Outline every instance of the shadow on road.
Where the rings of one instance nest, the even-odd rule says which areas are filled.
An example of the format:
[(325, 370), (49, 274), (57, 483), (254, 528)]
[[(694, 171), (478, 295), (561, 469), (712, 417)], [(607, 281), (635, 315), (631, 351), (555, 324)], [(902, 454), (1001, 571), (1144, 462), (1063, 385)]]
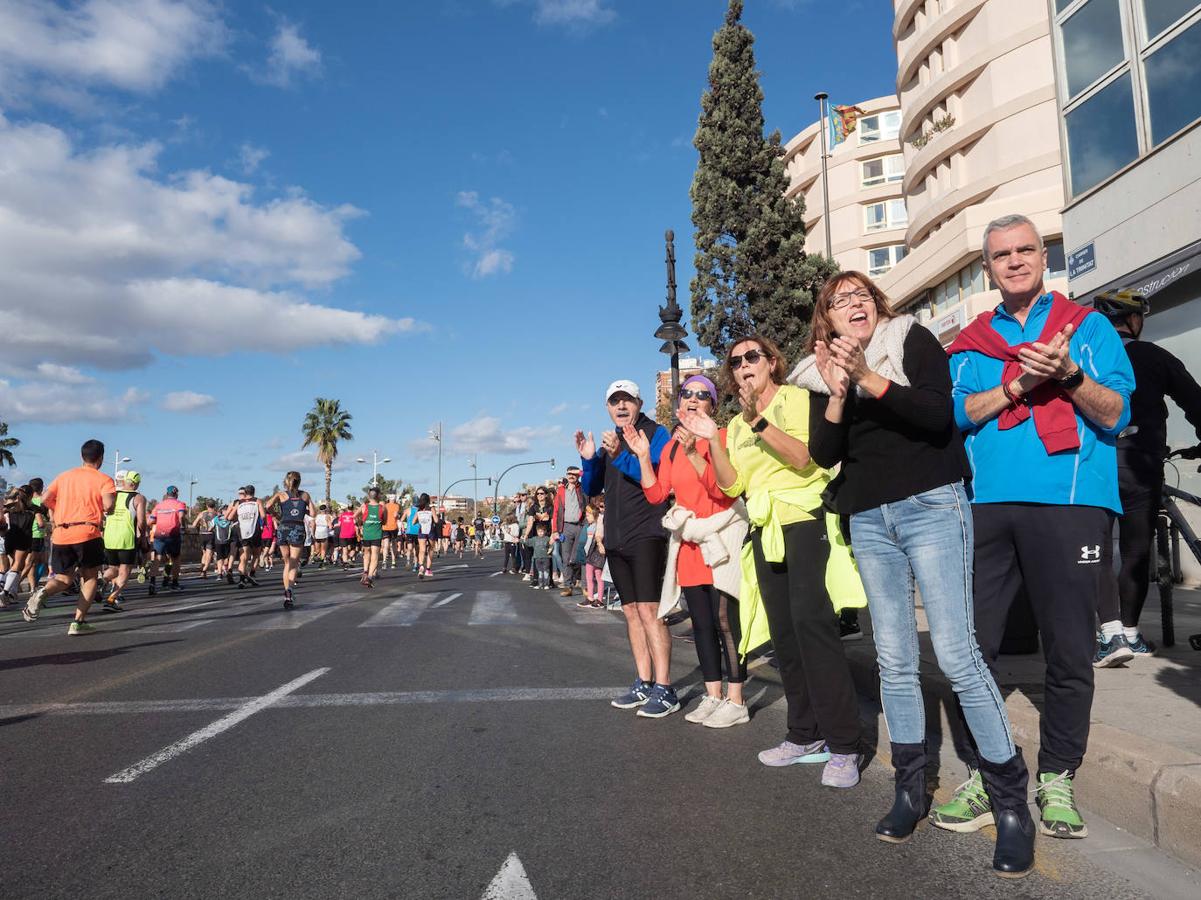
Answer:
[(175, 643), (180, 639), (165, 640), (148, 642), (98, 650), (48, 654), (38, 656), (0, 660), (0, 671), (20, 669), (46, 665), (71, 665), (92, 662), (112, 657), (124, 655), (136, 649)]

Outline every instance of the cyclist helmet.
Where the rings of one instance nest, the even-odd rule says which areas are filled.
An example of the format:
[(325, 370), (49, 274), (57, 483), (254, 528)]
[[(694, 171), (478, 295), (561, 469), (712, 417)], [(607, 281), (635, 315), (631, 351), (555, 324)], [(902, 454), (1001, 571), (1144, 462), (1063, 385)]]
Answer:
[(1108, 318), (1124, 318), (1129, 315), (1137, 313), (1147, 315), (1150, 311), (1150, 305), (1144, 294), (1131, 290), (1118, 290), (1098, 293), (1093, 299), (1093, 308)]

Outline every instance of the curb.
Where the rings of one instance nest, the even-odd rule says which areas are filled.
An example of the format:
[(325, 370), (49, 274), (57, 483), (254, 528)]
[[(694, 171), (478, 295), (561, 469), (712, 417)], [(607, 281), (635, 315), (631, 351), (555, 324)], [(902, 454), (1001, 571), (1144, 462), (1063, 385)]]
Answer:
[[(1155, 845), (1188, 865), (1201, 867), (1201, 756), (1106, 723), (1092, 722), (1086, 761), (1074, 780), (1076, 794), (1083, 808), (1103, 811), (1105, 820)], [(921, 668), (922, 687), (927, 709), (927, 729), (933, 756), (939, 757), (940, 782), (955, 784), (951, 779), (966, 777), (966, 769), (953, 752), (950, 736), (962, 726), (947, 713), (954, 708), (954, 691), (939, 670), (923, 658)], [(1038, 757), (1040, 712), (1023, 693), (1009, 689), (1006, 704), (1016, 744), (1020, 744), (1029, 765)], [(879, 707), (879, 677), (873, 642), (865, 635), (864, 640), (843, 645), (858, 693)], [(766, 654), (755, 658), (753, 654), (747, 671), (757, 678), (779, 684), (781, 678)], [(881, 712), (876, 731), (876, 754), (886, 761), (891, 758), (888, 734)]]

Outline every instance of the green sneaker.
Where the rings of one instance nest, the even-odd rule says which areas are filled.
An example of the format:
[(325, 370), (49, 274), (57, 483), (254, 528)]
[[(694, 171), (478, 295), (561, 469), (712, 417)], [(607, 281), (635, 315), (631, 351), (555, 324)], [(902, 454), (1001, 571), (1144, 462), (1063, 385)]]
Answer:
[(1047, 773), (1039, 773), (1036, 802), (1041, 812), (1039, 829), (1042, 834), (1052, 837), (1066, 839), (1079, 839), (1087, 836), (1087, 828), (1075, 804), (1073, 793), (1072, 773), (1065, 772), (1058, 775)]
[(964, 833), (975, 832), (986, 826), (994, 824), (991, 802), (986, 792), (980, 771), (971, 770), (969, 779), (957, 788), (951, 800), (931, 810), (929, 817), (933, 824), (946, 830)]
[(94, 633), (96, 630), (94, 626), (85, 621), (73, 621), (70, 625), (68, 631), (68, 636), (84, 635)]

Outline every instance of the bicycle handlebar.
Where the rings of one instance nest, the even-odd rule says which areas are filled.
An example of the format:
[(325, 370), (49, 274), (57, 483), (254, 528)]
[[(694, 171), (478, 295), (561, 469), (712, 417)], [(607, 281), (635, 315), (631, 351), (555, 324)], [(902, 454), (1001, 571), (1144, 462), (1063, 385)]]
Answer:
[(1173, 451), (1166, 456), (1166, 460), (1170, 460), (1176, 458), (1187, 460), (1196, 460), (1201, 459), (1201, 445), (1192, 447), (1184, 448)]

